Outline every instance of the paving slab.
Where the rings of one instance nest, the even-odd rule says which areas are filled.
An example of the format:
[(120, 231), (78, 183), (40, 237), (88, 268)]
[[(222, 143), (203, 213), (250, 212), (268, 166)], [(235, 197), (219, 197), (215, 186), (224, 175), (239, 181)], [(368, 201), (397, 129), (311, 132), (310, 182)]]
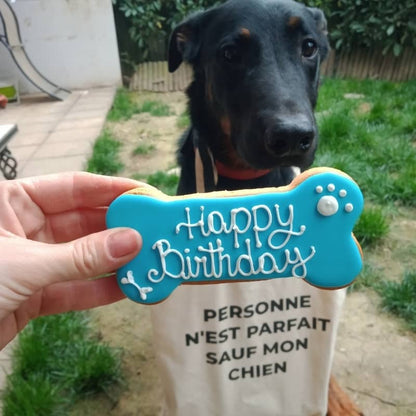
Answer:
[[(18, 162), (18, 178), (68, 171), (84, 170), (88, 159), (91, 154), (93, 145), (101, 131), (105, 122), (107, 114), (112, 104), (116, 89), (115, 87), (107, 87), (73, 92), (66, 100), (61, 102), (53, 100), (41, 94), (36, 94), (22, 97), (20, 104), (10, 103), (5, 110), (0, 110), (0, 124), (17, 124), (18, 132), (11, 141), (8, 147)], [(0, 180), (5, 180), (1, 175)]]

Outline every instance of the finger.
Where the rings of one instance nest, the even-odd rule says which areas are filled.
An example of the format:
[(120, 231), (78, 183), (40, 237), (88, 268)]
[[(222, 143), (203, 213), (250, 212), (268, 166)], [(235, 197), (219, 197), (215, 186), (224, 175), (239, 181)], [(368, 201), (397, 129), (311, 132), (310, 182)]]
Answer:
[(117, 269), (135, 257), (141, 249), (142, 243), (140, 234), (135, 230), (128, 228), (119, 228), (115, 229), (107, 230), (95, 234), (91, 234), (71, 242), (54, 246), (56, 261), (53, 266), (53, 276), (56, 276), (54, 281), (65, 281), (81, 279), (86, 279), (109, 273)]
[(54, 214), (47, 216), (45, 221), (45, 226), (39, 230), (35, 230), (31, 233), (27, 233), (27, 238), (37, 241), (52, 243), (59, 243), (71, 241), (82, 237), (86, 235), (98, 232), (106, 229), (106, 216), (107, 208), (82, 208), (77, 210)]
[(44, 213), (50, 214), (73, 210), (77, 208), (82, 208), (108, 206), (110, 202), (122, 193), (140, 186), (145, 186), (144, 184), (130, 179), (97, 175), (84, 172), (69, 173), (48, 175), (20, 181), (27, 193), (36, 204), (41, 207)]
[(39, 314), (46, 315), (78, 310), (83, 310), (105, 305), (121, 300), (125, 297), (118, 285), (115, 276), (85, 281), (73, 281), (54, 284), (48, 287), (43, 290)]
[[(0, 280), (8, 292), (12, 293), (11, 302), (26, 299), (43, 288), (55, 283), (74, 280), (84, 280), (112, 272), (134, 258), (141, 249), (142, 243), (140, 234), (135, 230), (128, 228), (115, 228), (86, 236), (68, 243), (58, 244), (48, 244), (17, 238), (3, 238), (4, 248), (0, 255), (4, 260), (0, 264), (4, 270)], [(2, 279), (4, 273), (12, 277)]]

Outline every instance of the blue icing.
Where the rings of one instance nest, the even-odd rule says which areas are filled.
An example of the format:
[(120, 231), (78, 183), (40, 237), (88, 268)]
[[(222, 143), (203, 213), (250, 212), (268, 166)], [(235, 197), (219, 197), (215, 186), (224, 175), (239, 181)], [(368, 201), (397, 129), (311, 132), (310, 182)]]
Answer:
[(289, 192), (219, 198), (198, 198), (162, 200), (146, 196), (125, 194), (116, 199), (109, 208), (107, 215), (107, 224), (109, 228), (121, 226), (136, 228), (143, 236), (143, 247), (139, 255), (118, 271), (118, 281), (126, 296), (140, 303), (155, 303), (163, 300), (180, 284), (186, 282), (212, 282), (220, 280), (254, 280), (281, 277), (303, 278), (311, 284), (324, 288), (334, 288), (346, 286), (352, 282), (361, 270), (362, 262), (360, 249), (352, 235), (352, 229), (363, 208), (363, 197), (357, 185), (347, 177), (332, 171), (311, 175)]

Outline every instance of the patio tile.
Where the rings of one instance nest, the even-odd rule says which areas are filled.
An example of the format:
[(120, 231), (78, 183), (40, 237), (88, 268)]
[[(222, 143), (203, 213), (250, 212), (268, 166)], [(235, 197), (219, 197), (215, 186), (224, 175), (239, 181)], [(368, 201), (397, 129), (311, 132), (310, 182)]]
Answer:
[(24, 146), (35, 145), (39, 145), (44, 142), (46, 137), (45, 133), (26, 133), (22, 132), (19, 130), (18, 132), (13, 138), (11, 142), (15, 147)]
[(88, 118), (77, 120), (67, 120), (69, 121), (64, 120), (59, 123), (54, 130), (59, 131), (71, 129), (75, 130), (76, 129), (80, 130), (85, 129), (97, 127), (102, 127), (105, 121), (104, 117), (97, 117), (93, 118)]
[(25, 134), (41, 133), (42, 134), (48, 135), (54, 128), (54, 123), (48, 122), (37, 123), (33, 124), (29, 124), (25, 122), (17, 122), (19, 131)]
[(87, 106), (91, 108), (94, 107), (99, 108), (105, 106), (111, 105), (112, 102), (115, 94), (111, 93), (101, 94), (93, 93), (92, 95), (80, 97), (79, 101), (77, 103), (76, 107)]
[(76, 107), (73, 111), (69, 112), (64, 118), (63, 121), (74, 121), (86, 119), (92, 119), (97, 118), (104, 119), (106, 113), (105, 109), (101, 108), (92, 108), (85, 110), (80, 110)]
[(61, 142), (72, 141), (85, 141), (94, 142), (101, 132), (102, 129), (101, 126), (94, 126), (96, 127), (85, 128), (81, 130), (79, 129), (75, 130), (71, 129), (61, 130), (57, 130), (53, 132), (48, 136), (47, 140), (47, 144), (53, 144)]
[(56, 114), (50, 113), (32, 112), (31, 114), (26, 116), (24, 119), (20, 120), (19, 121), (20, 124), (32, 125), (39, 124), (43, 124), (48, 123), (52, 125), (56, 124), (57, 120), (57, 118)]
[(87, 159), (87, 155), (75, 155), (77, 156), (61, 157), (52, 158), (44, 159), (33, 159), (28, 161), (21, 171), (19, 169), (18, 176), (19, 178), (42, 175), (53, 173), (57, 173), (69, 171), (77, 171), (85, 169)]
[(4, 111), (2, 111), (4, 110), (0, 111), (0, 124), (17, 124), (19, 120), (19, 114), (15, 112), (7, 111), (8, 110)]
[(8, 146), (8, 147), (11, 152), (13, 156), (17, 161), (19, 165), (20, 165), (29, 159), (35, 152), (38, 148), (39, 147), (35, 145), (25, 146), (16, 146), (14, 142), (11, 142), (10, 146)]
[(69, 141), (54, 143), (45, 142), (32, 156), (33, 160), (41, 159), (54, 158), (58, 157), (60, 158), (69, 156), (84, 155), (89, 155), (92, 150), (92, 143), (85, 141)]
[(81, 102), (73, 108), (72, 112), (87, 112), (100, 110), (103, 111), (104, 116), (107, 116), (106, 115), (109, 110), (111, 106), (112, 101), (106, 102), (102, 102), (104, 101), (100, 99), (100, 100), (88, 102)]

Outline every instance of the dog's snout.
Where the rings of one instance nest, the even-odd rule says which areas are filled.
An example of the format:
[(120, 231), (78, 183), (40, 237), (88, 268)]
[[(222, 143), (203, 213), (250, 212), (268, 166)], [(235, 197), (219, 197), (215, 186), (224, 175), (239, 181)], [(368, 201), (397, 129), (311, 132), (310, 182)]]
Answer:
[(312, 145), (313, 140), (314, 136), (313, 135), (313, 131), (309, 132), (300, 139), (298, 145), (298, 149), (303, 152), (305, 152), (309, 150)]
[(271, 154), (281, 157), (291, 155), (301, 155), (307, 152), (312, 147), (315, 137), (315, 130), (313, 124), (306, 119), (295, 119), (287, 121), (275, 123), (266, 133), (266, 146)]

